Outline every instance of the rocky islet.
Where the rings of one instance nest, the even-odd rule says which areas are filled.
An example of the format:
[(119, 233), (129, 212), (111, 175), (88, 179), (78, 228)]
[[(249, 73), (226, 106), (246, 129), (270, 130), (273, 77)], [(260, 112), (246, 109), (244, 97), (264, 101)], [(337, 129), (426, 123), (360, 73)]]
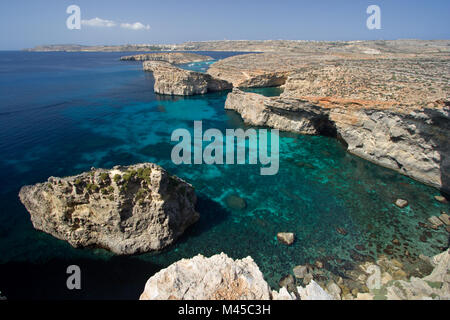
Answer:
[(68, 241), (73, 247), (100, 247), (118, 254), (133, 254), (160, 250), (172, 244), (191, 225), (199, 219), (199, 214), (195, 211), (196, 195), (193, 186), (170, 174), (160, 166), (150, 163), (143, 163), (130, 166), (117, 166), (112, 169), (95, 169), (75, 176), (63, 178), (50, 177), (47, 182), (22, 187), (19, 194), (20, 199), (30, 214), (34, 228), (50, 234), (59, 239)]

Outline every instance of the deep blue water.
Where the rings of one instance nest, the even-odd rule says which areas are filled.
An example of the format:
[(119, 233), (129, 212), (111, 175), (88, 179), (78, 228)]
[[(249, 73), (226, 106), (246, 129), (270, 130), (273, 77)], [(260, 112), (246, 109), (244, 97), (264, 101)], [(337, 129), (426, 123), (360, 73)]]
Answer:
[[(235, 259), (251, 255), (260, 267), (271, 286), (276, 287), (276, 283), (295, 266), (319, 259), (327, 260), (329, 268), (336, 272), (349, 263), (354, 263), (356, 252), (373, 257), (383, 252), (393, 239), (400, 239), (400, 246), (394, 246), (393, 256), (402, 259), (406, 249), (413, 255), (439, 253), (441, 248), (449, 245), (446, 230), (427, 231), (427, 241), (423, 241), (424, 230), (416, 225), (448, 208), (432, 199), (439, 191), (346, 153), (345, 148), (333, 138), (280, 134), (280, 170), (276, 176), (260, 176), (259, 166), (249, 165), (175, 165), (169, 160), (172, 147), (169, 136), (176, 127), (192, 129), (194, 120), (203, 120), (203, 127), (220, 129), (244, 127), (240, 117), (234, 112), (223, 110), (227, 92), (184, 98), (165, 97), (153, 94), (153, 79), (151, 73), (143, 73), (140, 62), (119, 62), (118, 58), (126, 53), (48, 53), (0, 52), (0, 290), (10, 298), (138, 298), (149, 276), (173, 262), (199, 253), (209, 256), (223, 251)], [(202, 217), (175, 245), (160, 253), (120, 258), (100, 249), (75, 249), (66, 243), (33, 229), (28, 214), (16, 196), (21, 186), (44, 181), (50, 176), (66, 176), (89, 170), (92, 166), (109, 168), (118, 164), (127, 165), (146, 161), (156, 162), (194, 185), (199, 196), (198, 209)], [(82, 291), (66, 290), (66, 267), (71, 264), (79, 264), (82, 271)], [(290, 248), (276, 242), (276, 233), (282, 231), (296, 232), (296, 242)], [(245, 199), (246, 209), (234, 209), (228, 206), (227, 199), (232, 194)], [(411, 205), (403, 210), (392, 204), (398, 198), (408, 199)], [(204, 72), (208, 66), (201, 63), (183, 67)], [(229, 53), (208, 52), (215, 59), (225, 58)], [(349, 233), (345, 236), (336, 232), (337, 227), (345, 228)], [(277, 89), (268, 89), (266, 95), (278, 94)], [(357, 251), (354, 245), (363, 245), (365, 249)]]

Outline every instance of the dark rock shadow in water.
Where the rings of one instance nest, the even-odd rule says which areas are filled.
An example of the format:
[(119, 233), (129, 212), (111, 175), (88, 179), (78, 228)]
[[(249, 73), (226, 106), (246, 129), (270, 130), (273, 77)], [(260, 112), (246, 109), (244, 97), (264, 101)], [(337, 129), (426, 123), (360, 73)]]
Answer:
[[(12, 262), (0, 265), (0, 286), (2, 293), (10, 300), (73, 300), (82, 300), (86, 299), (93, 300), (113, 299), (126, 300), (137, 300), (142, 292), (149, 277), (163, 268), (153, 263), (146, 262), (132, 256), (115, 256), (107, 260), (81, 259), (53, 259), (47, 262), (38, 264), (26, 262)], [(76, 265), (80, 267), (81, 273), (81, 290), (68, 290), (66, 284), (67, 278), (71, 275), (66, 273), (67, 267), (71, 265)]]
[(187, 241), (191, 237), (199, 237), (202, 233), (207, 232), (213, 227), (221, 223), (226, 220), (230, 212), (224, 208), (221, 204), (214, 201), (210, 199), (206, 196), (202, 194), (197, 194), (198, 198), (196, 209), (200, 214), (200, 218), (194, 225), (187, 229), (177, 242), (178, 243), (183, 243)]

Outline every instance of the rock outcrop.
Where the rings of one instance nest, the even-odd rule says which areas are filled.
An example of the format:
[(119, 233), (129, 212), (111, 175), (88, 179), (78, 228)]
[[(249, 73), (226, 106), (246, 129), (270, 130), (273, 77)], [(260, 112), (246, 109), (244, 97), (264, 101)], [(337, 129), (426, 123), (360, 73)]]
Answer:
[(258, 126), (266, 126), (281, 130), (294, 132), (304, 134), (320, 134), (329, 131), (333, 131), (333, 126), (328, 118), (328, 112), (321, 107), (305, 100), (295, 98), (275, 97), (266, 97), (262, 95), (243, 91), (235, 87), (232, 92), (228, 94), (225, 104), (225, 109), (237, 111), (247, 124)]
[(171, 244), (191, 225), (198, 220), (199, 215), (195, 210), (196, 196), (192, 186), (179, 178), (171, 175), (160, 166), (149, 162), (125, 167), (117, 166), (111, 170), (97, 169), (75, 176), (63, 178), (50, 177), (47, 182), (21, 188), (19, 196), (29, 213), (34, 227), (52, 235), (59, 239), (68, 241), (73, 247), (99, 247), (107, 249), (117, 254), (132, 254), (159, 250)]
[(183, 259), (158, 272), (149, 279), (146, 284), (143, 292), (140, 297), (141, 300), (259, 300), (266, 300), (270, 299), (271, 295), (270, 289), (258, 267), (250, 256), (241, 260), (233, 260), (223, 253), (213, 256), (209, 258), (199, 255), (191, 259)]
[[(225, 80), (233, 85), (233, 87), (243, 88), (270, 87), (280, 86), (284, 84), (292, 70), (292, 62), (296, 61), (293, 55), (281, 55), (265, 53), (266, 54), (250, 54), (233, 56), (219, 61), (215, 63), (208, 69), (207, 73), (217, 78)], [(266, 62), (270, 59), (271, 63)]]
[(226, 81), (214, 78), (210, 75), (179, 68), (167, 62), (159, 61), (145, 61), (143, 64), (144, 71), (152, 71), (155, 80), (154, 89), (155, 93), (170, 95), (181, 95), (185, 96), (190, 95), (204, 94), (210, 92), (232, 89), (232, 85)]
[(164, 53), (151, 53), (134, 55), (128, 56), (124, 56), (119, 59), (122, 61), (165, 61), (172, 64), (182, 64), (194, 62), (199, 62), (203, 61), (212, 60), (212, 58), (208, 56), (193, 53), (183, 52), (168, 52)]
[(450, 131), (450, 108), (447, 102), (439, 102), (433, 107), (427, 107), (411, 110), (361, 106), (355, 102), (330, 104), (319, 101), (284, 93), (279, 97), (266, 97), (258, 94), (244, 92), (235, 88), (227, 97), (225, 109), (234, 110), (240, 114), (245, 122), (252, 125), (267, 126), (282, 130), (305, 134), (320, 134), (339, 137), (347, 144), (348, 151), (358, 156), (411, 177), (417, 180), (450, 193)]

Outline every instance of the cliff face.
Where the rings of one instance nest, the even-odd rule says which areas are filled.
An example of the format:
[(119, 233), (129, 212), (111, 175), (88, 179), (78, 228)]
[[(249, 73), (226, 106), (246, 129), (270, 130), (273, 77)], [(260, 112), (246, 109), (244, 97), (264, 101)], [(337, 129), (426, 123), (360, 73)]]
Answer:
[(450, 193), (450, 144), (450, 107), (444, 107), (440, 109), (424, 109), (403, 113), (392, 110), (376, 110), (371, 109), (351, 110), (340, 108), (331, 110), (328, 117), (336, 127), (338, 133), (348, 145), (348, 151), (356, 155), (383, 166), (390, 168), (424, 183), (441, 189)]
[(177, 177), (169, 175), (163, 168), (151, 163), (144, 163), (126, 167), (115, 167), (111, 170), (97, 169), (75, 176), (64, 178), (49, 177), (48, 182), (24, 187), (19, 192), (20, 199), (30, 213), (33, 226), (62, 240), (67, 240), (73, 247), (99, 247), (107, 249), (117, 254), (131, 254), (159, 250), (171, 244), (183, 233), (185, 229), (198, 220), (199, 216), (195, 210), (196, 196), (192, 186)]
[(213, 78), (213, 77), (207, 74), (181, 69), (167, 62), (159, 61), (144, 61), (143, 66), (144, 70), (153, 72), (154, 80), (155, 78), (154, 91), (156, 93), (170, 95), (191, 95), (204, 94), (208, 92), (220, 91), (222, 90), (231, 89), (232, 85), (226, 81)]
[(245, 92), (236, 88), (228, 95), (225, 104), (225, 109), (238, 111), (246, 123), (258, 126), (266, 126), (281, 130), (294, 132), (304, 134), (319, 134), (327, 129), (327, 112), (321, 107), (300, 99), (275, 97), (266, 97), (259, 94)]
[(122, 61), (164, 61), (168, 62), (172, 64), (180, 64), (203, 61), (212, 60), (212, 58), (208, 56), (193, 53), (175, 52), (169, 52), (167, 53), (155, 53), (141, 54), (128, 56), (124, 56), (119, 59)]
[(227, 97), (225, 108), (239, 112), (245, 122), (252, 125), (267, 126), (282, 130), (305, 134), (320, 134), (338, 136), (344, 140), (348, 146), (348, 151), (363, 158), (378, 164), (395, 170), (427, 184), (437, 187), (449, 192), (450, 152), (450, 108), (443, 102), (441, 106), (434, 108), (425, 108), (414, 110), (400, 110), (361, 107), (360, 105), (347, 105), (340, 103), (334, 105), (315, 103), (287, 94), (277, 97), (266, 97), (253, 93), (247, 93), (235, 88)]

